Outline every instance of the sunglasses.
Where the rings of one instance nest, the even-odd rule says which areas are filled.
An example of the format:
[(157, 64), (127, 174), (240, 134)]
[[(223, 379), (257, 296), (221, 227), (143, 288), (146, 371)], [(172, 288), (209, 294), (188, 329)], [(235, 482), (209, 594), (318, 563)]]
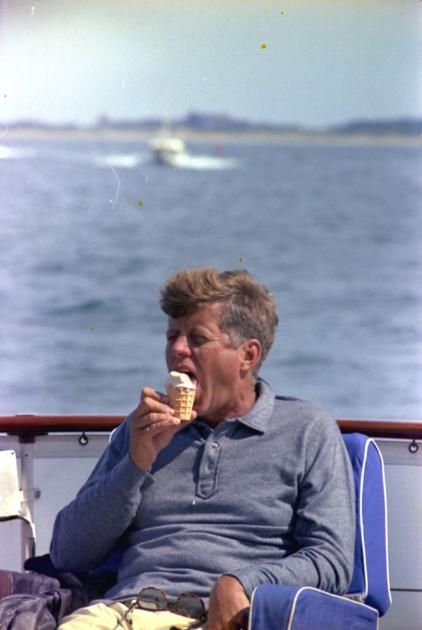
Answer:
[(207, 616), (205, 606), (201, 598), (195, 594), (187, 593), (183, 593), (173, 602), (169, 602), (165, 593), (159, 589), (154, 587), (148, 587), (141, 590), (135, 599), (131, 601), (129, 609), (126, 615), (133, 610), (137, 608), (150, 611), (163, 611), (168, 610), (177, 614), (191, 618), (200, 621), (201, 623), (205, 621)]

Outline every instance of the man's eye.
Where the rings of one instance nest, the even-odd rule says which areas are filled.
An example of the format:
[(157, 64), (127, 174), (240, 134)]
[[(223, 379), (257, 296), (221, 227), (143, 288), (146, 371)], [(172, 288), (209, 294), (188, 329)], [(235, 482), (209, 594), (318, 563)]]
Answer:
[(194, 345), (201, 345), (207, 341), (208, 340), (207, 337), (206, 337), (202, 335), (196, 334), (191, 336), (191, 340)]
[(166, 337), (168, 342), (171, 342), (176, 340), (177, 336), (177, 334), (173, 333), (167, 333)]

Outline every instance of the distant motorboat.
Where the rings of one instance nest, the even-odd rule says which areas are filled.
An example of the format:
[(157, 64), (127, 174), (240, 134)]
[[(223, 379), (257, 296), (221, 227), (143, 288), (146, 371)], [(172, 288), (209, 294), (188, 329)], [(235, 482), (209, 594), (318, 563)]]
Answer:
[(232, 168), (237, 166), (237, 161), (229, 158), (218, 157), (209, 155), (199, 155), (190, 153), (187, 149), (185, 142), (177, 137), (165, 136), (161, 136), (152, 140), (149, 145), (153, 161), (157, 164), (177, 168), (199, 170), (211, 170)]
[(180, 166), (184, 164), (189, 156), (187, 152), (185, 142), (179, 138), (175, 137), (160, 137), (152, 140), (150, 144), (150, 148), (154, 161), (159, 164), (169, 166)]

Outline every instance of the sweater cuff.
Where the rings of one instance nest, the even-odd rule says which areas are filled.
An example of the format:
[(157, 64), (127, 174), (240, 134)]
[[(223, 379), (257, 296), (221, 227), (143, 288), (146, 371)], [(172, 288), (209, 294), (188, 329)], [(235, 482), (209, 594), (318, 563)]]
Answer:
[(127, 489), (136, 485), (139, 489), (146, 487), (154, 482), (154, 476), (149, 472), (139, 468), (132, 460), (129, 454), (126, 454), (125, 456), (117, 466), (118, 470), (118, 477), (123, 489), (123, 487)]

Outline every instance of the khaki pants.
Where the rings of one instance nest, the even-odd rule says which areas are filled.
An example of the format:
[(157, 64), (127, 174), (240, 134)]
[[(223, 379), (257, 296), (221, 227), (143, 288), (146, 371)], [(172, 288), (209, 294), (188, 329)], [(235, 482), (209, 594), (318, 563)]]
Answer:
[(137, 609), (129, 610), (127, 606), (119, 602), (114, 602), (110, 604), (98, 603), (77, 610), (73, 613), (63, 618), (58, 628), (65, 630), (85, 630), (89, 629), (102, 630), (169, 630), (173, 627), (182, 630), (187, 630), (195, 620), (167, 611), (163, 611), (155, 612)]

